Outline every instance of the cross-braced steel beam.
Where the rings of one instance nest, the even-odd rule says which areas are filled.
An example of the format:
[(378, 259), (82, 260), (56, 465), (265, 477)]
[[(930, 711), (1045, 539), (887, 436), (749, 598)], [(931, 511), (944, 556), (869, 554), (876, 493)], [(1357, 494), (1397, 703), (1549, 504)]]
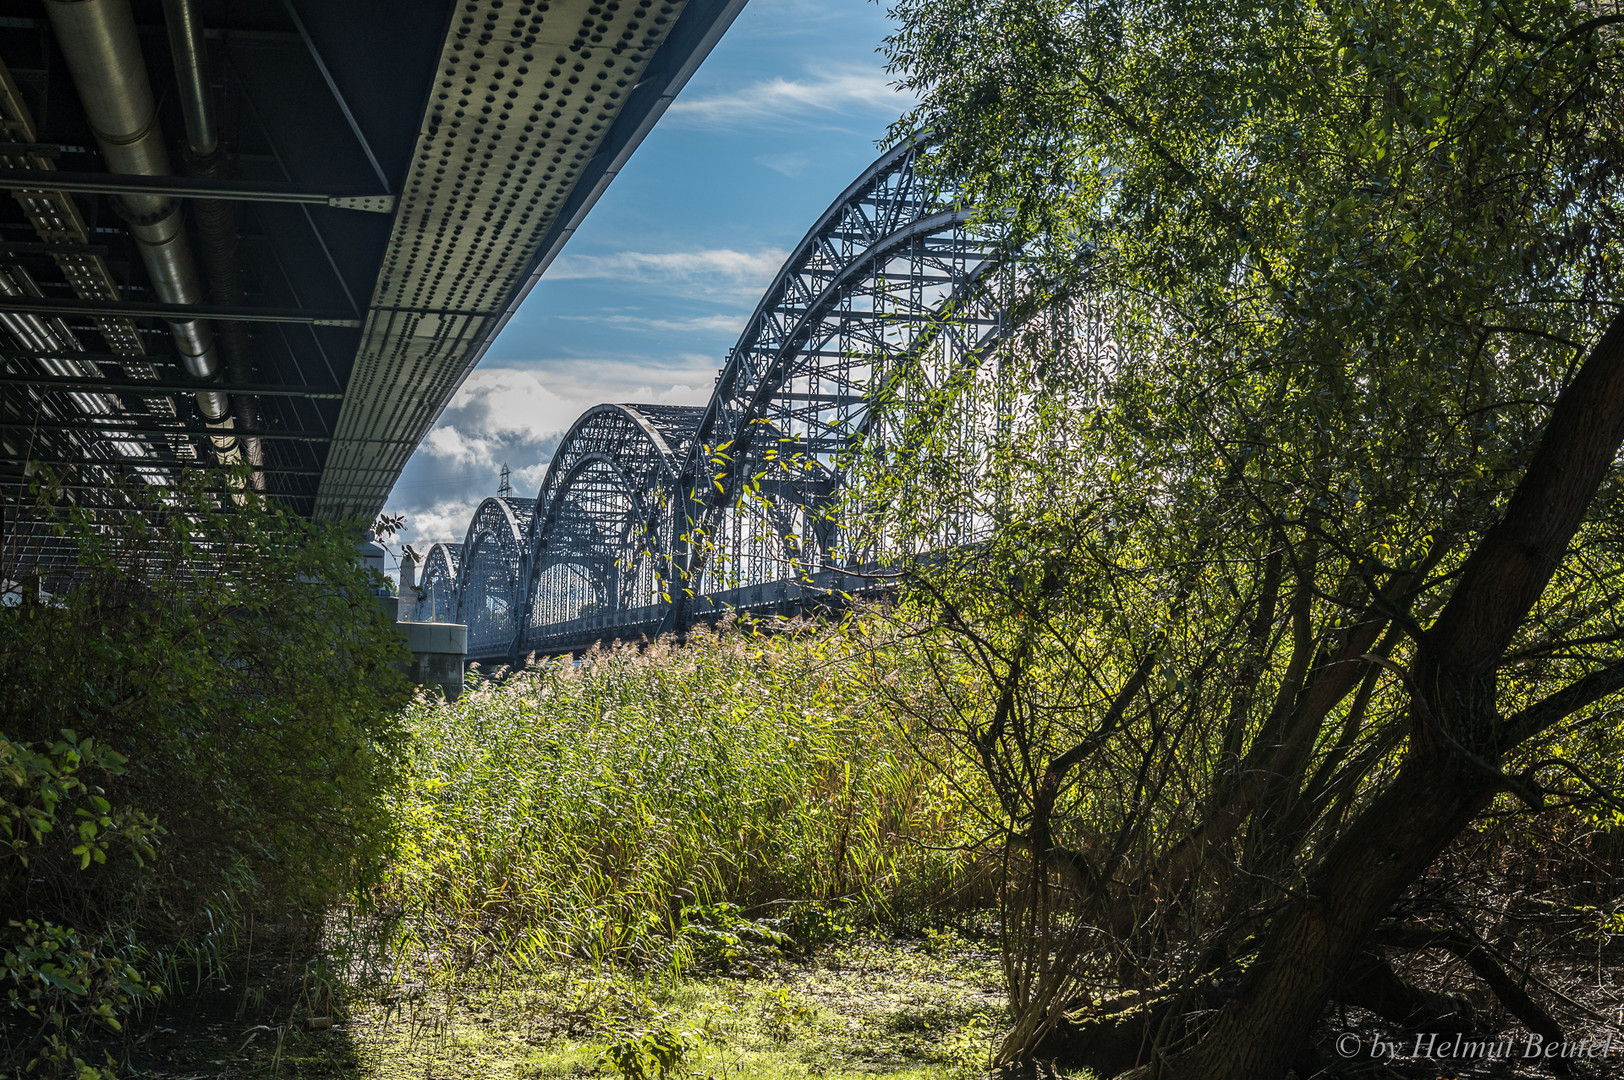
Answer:
[(563, 439), (535, 500), (486, 500), (460, 549), (436, 544), (424, 576), (425, 610), (469, 624), (471, 657), (482, 659), (571, 648), (596, 637), (651, 635), (719, 605), (779, 603), (801, 582), (835, 580), (881, 555), (874, 538), (847, 536), (828, 513), (838, 499), (852, 497), (851, 455), (863, 441), (887, 438), (885, 401), (900, 394), (928, 391), (983, 356), (1004, 334), (1006, 316), (988, 285), (1005, 263), (998, 242), (957, 199), (917, 166), (924, 147), (909, 142), (889, 151), (865, 171), (816, 222), (769, 287), (724, 366), (711, 401), (704, 407), (604, 405), (586, 412)]

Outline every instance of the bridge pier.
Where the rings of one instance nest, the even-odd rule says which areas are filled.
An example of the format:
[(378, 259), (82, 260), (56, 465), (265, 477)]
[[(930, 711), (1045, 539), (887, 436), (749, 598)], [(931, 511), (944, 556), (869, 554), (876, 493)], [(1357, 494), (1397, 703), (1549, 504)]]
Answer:
[(462, 624), (397, 622), (396, 627), (405, 637), (413, 658), (406, 674), (414, 684), (439, 686), (448, 700), (455, 700), (463, 690), (463, 676), (468, 644), (467, 626)]
[[(416, 563), (408, 558), (402, 558), (400, 570), (399, 595), (393, 596), (381, 592), (374, 597), (375, 603), (405, 640), (413, 658), (403, 669), (413, 684), (438, 686), (450, 701), (459, 697), (464, 685), (463, 675), (468, 648), (468, 628), (465, 624), (414, 621), (418, 609), (415, 579)], [(385, 551), (375, 543), (364, 541), (356, 545), (359, 562), (365, 567), (383, 574)]]

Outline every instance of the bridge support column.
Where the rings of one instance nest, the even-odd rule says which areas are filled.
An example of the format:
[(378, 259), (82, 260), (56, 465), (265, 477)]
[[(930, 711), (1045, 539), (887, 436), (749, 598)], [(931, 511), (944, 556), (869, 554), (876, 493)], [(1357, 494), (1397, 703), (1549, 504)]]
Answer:
[(438, 686), (449, 700), (454, 700), (462, 693), (464, 665), (468, 644), (467, 626), (462, 624), (413, 622), (396, 624), (396, 628), (405, 636), (413, 657), (406, 674), (413, 683)]

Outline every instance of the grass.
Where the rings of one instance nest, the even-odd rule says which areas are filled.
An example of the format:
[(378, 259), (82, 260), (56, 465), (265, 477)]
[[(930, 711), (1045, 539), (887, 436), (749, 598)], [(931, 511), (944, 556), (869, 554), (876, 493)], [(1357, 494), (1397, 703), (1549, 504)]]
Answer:
[(494, 975), (492, 969), (421, 971), (411, 978), (349, 988), (335, 1026), (314, 1032), (300, 1013), (273, 1024), (206, 1014), (190, 1024), (173, 1017), (158, 1029), (170, 1043), (166, 1056), (145, 1055), (143, 1073), (148, 1076), (338, 1080), (540, 1080), (615, 1076), (602, 1054), (607, 1047), (662, 1028), (685, 1035), (691, 1046), (670, 1075), (705, 1080), (890, 1077), (900, 1080), (968, 1080), (983, 1073), (991, 1031), (1004, 1017), (997, 959), (986, 943), (947, 930), (918, 935), (858, 936), (827, 945), (806, 959), (769, 961), (749, 975), (698, 974), (656, 982), (621, 969), (565, 964), (519, 977)]
[(746, 977), (703, 975), (649, 988), (626, 980), (624, 974), (562, 969), (521, 985), (461, 984), (446, 994), (422, 996), (417, 1010), (383, 1002), (358, 1009), (353, 1024), (363, 1075), (384, 1078), (431, 1075), (446, 1080), (481, 1077), (563, 1077), (614, 1074), (599, 1060), (604, 1047), (661, 1028), (686, 1035), (692, 1047), (672, 1075), (724, 1078), (895, 1076), (942, 1079), (980, 1075), (991, 1027), (1003, 1011), (994, 956), (960, 943), (933, 949), (918, 942), (866, 939), (830, 946), (806, 961), (779, 965)]
[[(920, 1080), (980, 1080), (993, 1042), (1010, 1023), (985, 868), (963, 856), (968, 776), (942, 774), (932, 760), (953, 760), (884, 711), (883, 670), (867, 670), (860, 629), (762, 638), (739, 633), (702, 637), (682, 650), (607, 650), (579, 666), (550, 664), (478, 688), (454, 705), (421, 699), (408, 716), (414, 740), (406, 786), (395, 795), (393, 857), (376, 877), (368, 903), (332, 913), (319, 949), (286, 928), (262, 927), (253, 951), (226, 956), (225, 942), (198, 967), (194, 993), (167, 1003), (151, 1028), (125, 1042), (134, 1075), (173, 1080), (501, 1080), (729, 1080), (886, 1077)], [(1419, 1077), (1408, 1065), (1382, 1066), (1381, 1076)], [(1600, 952), (1580, 965), (1601, 980)]]

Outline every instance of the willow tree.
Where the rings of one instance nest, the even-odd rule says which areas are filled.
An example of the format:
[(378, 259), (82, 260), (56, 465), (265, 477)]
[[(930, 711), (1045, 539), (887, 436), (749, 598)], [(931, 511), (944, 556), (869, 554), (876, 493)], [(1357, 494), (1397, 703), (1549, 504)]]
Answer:
[[(921, 102), (904, 126), (936, 133), (935, 163), (1020, 242), (1027, 312), (1091, 303), (1108, 325), (1109, 353), (1083, 364), (1036, 333), (1008, 349), (1011, 412), (981, 512), (998, 527), (970, 561), (939, 560), (923, 590), (947, 634), (934, 663), (944, 694), (917, 707), (984, 765), (1012, 864), (1008, 967), (1018, 1023), (1000, 1053), (1006, 1063), (1043, 1052), (1088, 1013), (1137, 1007), (1143, 1039), (1121, 1065), (1159, 1076), (1256, 1080), (1285, 1074), (1333, 994), (1438, 1021), (1426, 994), (1394, 977), (1381, 948), (1404, 939), (1454, 950), (1533, 1029), (1560, 1036), (1548, 1011), (1518, 991), (1472, 926), (1421, 925), (1401, 902), (1485, 811), (1609, 799), (1597, 769), (1618, 739), (1624, 508), (1617, 459), (1624, 432), (1624, 243), (1620, 234), (1624, 83), (1619, 17), (1573, 2), (1158, 0), (898, 0), (889, 62)], [(1101, 1005), (1098, 985), (1116, 980), (1140, 994)], [(928, 469), (898, 485), (918, 508)]]

